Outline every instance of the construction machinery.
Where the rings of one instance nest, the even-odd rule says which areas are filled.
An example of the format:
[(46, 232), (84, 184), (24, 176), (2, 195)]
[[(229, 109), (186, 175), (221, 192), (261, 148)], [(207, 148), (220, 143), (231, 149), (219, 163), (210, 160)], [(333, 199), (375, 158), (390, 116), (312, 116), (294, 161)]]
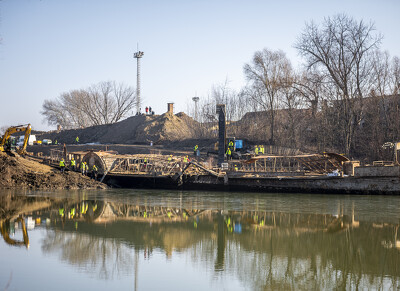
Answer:
[(20, 217), (18, 217), (16, 221), (17, 223), (21, 223), (23, 234), (23, 241), (17, 240), (13, 238), (10, 237), (10, 220), (0, 221), (0, 232), (3, 237), (4, 241), (8, 244), (14, 246), (24, 246), (29, 249), (29, 238), (25, 221), (21, 215)]
[[(21, 125), (9, 127), (6, 131), (3, 136), (0, 140), (0, 151), (7, 152), (11, 152), (15, 151), (20, 155), (26, 154), (26, 149), (31, 131), (31, 127), (30, 123), (25, 125)], [(16, 148), (16, 142), (15, 138), (11, 135), (19, 132), (25, 132), (24, 140), (22, 146)]]

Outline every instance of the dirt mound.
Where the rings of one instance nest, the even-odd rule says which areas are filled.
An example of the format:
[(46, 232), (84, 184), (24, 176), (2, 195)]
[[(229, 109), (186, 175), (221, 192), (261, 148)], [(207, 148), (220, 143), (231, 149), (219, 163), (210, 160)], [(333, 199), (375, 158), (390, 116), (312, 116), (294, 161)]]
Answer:
[(156, 143), (161, 143), (169, 141), (181, 141), (193, 137), (193, 128), (197, 122), (190, 117), (183, 113), (179, 113), (175, 115), (167, 113), (150, 120), (139, 127), (137, 134), (137, 140), (143, 140), (148, 141), (150, 140)]
[(62, 174), (57, 170), (43, 164), (20, 157), (11, 157), (4, 153), (0, 152), (0, 189), (11, 188), (49, 189), (104, 189), (108, 186), (93, 180), (88, 177), (82, 176), (78, 173), (72, 172), (66, 172)]
[(70, 130), (65, 130), (58, 133), (56, 132), (46, 133), (39, 136), (38, 139), (51, 139), (54, 143), (55, 139), (59, 143), (73, 144), (78, 135), (80, 143), (125, 144), (147, 144), (151, 141), (156, 144), (171, 141), (175, 141), (193, 138), (194, 128), (198, 123), (184, 113), (179, 113), (175, 115), (168, 113), (161, 115), (145, 115), (133, 116), (117, 123), (90, 127), (82, 129)]

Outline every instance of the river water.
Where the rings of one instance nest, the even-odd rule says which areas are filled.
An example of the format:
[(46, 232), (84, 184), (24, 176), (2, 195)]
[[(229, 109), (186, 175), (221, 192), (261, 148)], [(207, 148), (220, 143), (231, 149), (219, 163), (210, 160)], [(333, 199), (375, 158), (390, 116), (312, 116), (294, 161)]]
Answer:
[(217, 192), (193, 192), (113, 189), (98, 191), (79, 191), (35, 192), (2, 191), (0, 195), (0, 217), (2, 238), (0, 242), (0, 290), (334, 290), (400, 290), (400, 196), (371, 196), (231, 193)]

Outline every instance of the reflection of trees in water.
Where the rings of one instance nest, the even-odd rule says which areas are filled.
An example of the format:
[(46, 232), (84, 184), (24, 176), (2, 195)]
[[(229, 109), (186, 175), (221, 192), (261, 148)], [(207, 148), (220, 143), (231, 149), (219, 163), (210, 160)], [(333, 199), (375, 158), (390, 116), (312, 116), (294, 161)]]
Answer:
[(365, 226), (361, 225), (359, 229), (349, 229), (333, 234), (321, 231), (298, 233), (281, 229), (254, 229), (248, 237), (236, 236), (232, 237), (229, 246), (229, 250), (226, 254), (226, 268), (234, 270), (238, 278), (247, 284), (254, 284), (253, 289), (311, 289), (336, 289), (385, 289), (392, 288), (396, 289), (400, 282), (398, 262), (400, 258), (399, 251), (395, 249), (382, 248), (381, 239), (393, 235), (393, 228), (389, 227), (385, 229), (372, 229), (371, 224)]
[[(167, 200), (149, 206), (143, 197), (138, 198), (139, 203), (128, 203), (93, 201), (75, 199), (36, 197), (18, 197), (7, 195), (0, 198), (0, 208), (4, 218), (8, 218), (42, 209), (38, 215), (58, 222), (54, 230), (48, 230), (42, 248), (44, 253), (59, 254), (62, 260), (84, 269), (89, 273), (105, 279), (124, 274), (131, 274), (137, 264), (139, 257), (149, 259), (153, 249), (162, 249), (167, 257), (173, 258), (176, 252), (187, 256), (190, 263), (208, 271), (213, 269), (215, 278), (223, 278), (227, 275), (234, 276), (251, 289), (397, 289), (399, 285), (400, 263), (400, 251), (396, 247), (396, 232), (398, 227), (397, 200), (393, 201), (392, 206), (384, 208), (392, 215), (376, 215), (379, 219), (368, 214), (374, 211), (364, 206), (364, 216), (356, 215), (360, 222), (354, 220), (354, 205), (342, 203), (338, 207), (337, 216), (322, 214), (314, 214), (312, 210), (299, 213), (280, 211), (222, 211), (203, 208), (189, 207), (190, 203), (185, 203), (186, 208), (168, 206), (180, 204)], [(234, 233), (234, 222), (242, 225), (242, 233)], [(59, 218), (59, 207), (64, 207), (65, 217)], [(77, 213), (72, 220), (68, 214), (73, 207)], [(83, 214), (79, 212), (87, 204), (88, 212)], [(99, 223), (92, 224), (88, 221), (105, 221), (107, 225)], [(194, 197), (192, 205), (206, 204), (201, 201), (196, 202)], [(74, 221), (79, 223), (79, 228), (75, 229)], [(368, 207), (374, 207), (373, 203), (367, 203)], [(298, 206), (299, 210), (303, 210), (304, 206)], [(292, 209), (292, 204), (285, 209)], [(270, 208), (283, 209), (276, 206)]]
[[(148, 208), (112, 204), (109, 208), (105, 208), (108, 217), (114, 217), (114, 221), (109, 220), (107, 225), (80, 222), (79, 230), (74, 232), (73, 224), (62, 225), (65, 230), (49, 231), (43, 246), (45, 252), (60, 252), (62, 259), (98, 274), (103, 278), (108, 278), (121, 273), (131, 273), (134, 268), (135, 258), (130, 246), (134, 247), (136, 254), (145, 253), (148, 258), (154, 248), (164, 250), (167, 257), (173, 257), (174, 252), (183, 253), (190, 257), (190, 262), (208, 270), (214, 270), (216, 277), (222, 278), (227, 274), (234, 276), (252, 289), (369, 289), (380, 289), (395, 288), (399, 282), (399, 249), (383, 247), (382, 241), (393, 241), (397, 226), (388, 224), (377, 227), (373, 223), (355, 221), (353, 217), (312, 214), (297, 214), (273, 212), (237, 211), (224, 212), (216, 211), (195, 211), (166, 208)], [(243, 229), (242, 233), (234, 233), (235, 223), (240, 223)]]
[(85, 271), (93, 274), (97, 274), (101, 278), (107, 279), (112, 278), (116, 275), (121, 274), (129, 274), (132, 268), (133, 260), (132, 250), (118, 240), (90, 236), (80, 233), (76, 233), (48, 230), (41, 249), (46, 253), (60, 253), (61, 260), (85, 269)]
[(151, 224), (144, 222), (122, 221), (117, 221), (106, 225), (100, 224), (90, 224), (80, 221), (78, 230), (74, 230), (74, 225), (70, 223), (61, 224), (57, 225), (55, 230), (48, 230), (43, 241), (42, 249), (44, 253), (59, 253), (62, 260), (84, 269), (93, 274), (99, 274), (99, 277), (104, 279), (111, 278), (116, 274), (130, 274), (135, 267), (135, 253), (146, 259), (151, 259), (153, 250), (156, 249), (163, 250), (167, 258), (172, 258), (174, 253), (184, 253), (194, 245), (199, 242), (206, 240), (209, 234), (209, 230), (205, 231), (192, 232), (193, 222), (181, 222), (176, 224), (170, 223), (161, 223)]
[[(316, 215), (307, 215), (295, 220), (281, 218), (273, 222), (279, 226), (254, 224), (246, 228), (242, 234), (230, 233), (226, 227), (222, 233), (223, 246), (220, 245), (221, 235), (220, 231), (211, 233), (210, 239), (203, 240), (192, 247), (191, 252), (192, 261), (207, 265), (207, 269), (212, 269), (212, 263), (217, 276), (227, 273), (231, 273), (251, 289), (318, 289), (396, 289), (400, 284), (399, 268), (400, 252), (390, 244), (383, 243), (391, 241), (396, 237), (397, 225), (350, 222), (351, 219), (337, 219), (320, 216), (326, 223), (318, 223)], [(344, 222), (344, 228), (336, 227), (337, 221)], [(296, 224), (305, 220), (310, 227), (305, 227), (305, 223)], [(261, 213), (257, 213), (259, 221)], [(245, 216), (241, 216), (241, 220), (245, 220)]]

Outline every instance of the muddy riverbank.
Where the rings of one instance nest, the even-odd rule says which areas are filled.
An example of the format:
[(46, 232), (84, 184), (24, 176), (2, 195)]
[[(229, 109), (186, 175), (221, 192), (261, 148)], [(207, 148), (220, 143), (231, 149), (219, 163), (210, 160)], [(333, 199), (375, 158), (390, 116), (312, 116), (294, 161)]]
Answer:
[(94, 180), (75, 172), (68, 171), (62, 173), (57, 169), (23, 157), (13, 157), (0, 152), (0, 189), (11, 189), (15, 188), (28, 189), (106, 189), (107, 185)]

